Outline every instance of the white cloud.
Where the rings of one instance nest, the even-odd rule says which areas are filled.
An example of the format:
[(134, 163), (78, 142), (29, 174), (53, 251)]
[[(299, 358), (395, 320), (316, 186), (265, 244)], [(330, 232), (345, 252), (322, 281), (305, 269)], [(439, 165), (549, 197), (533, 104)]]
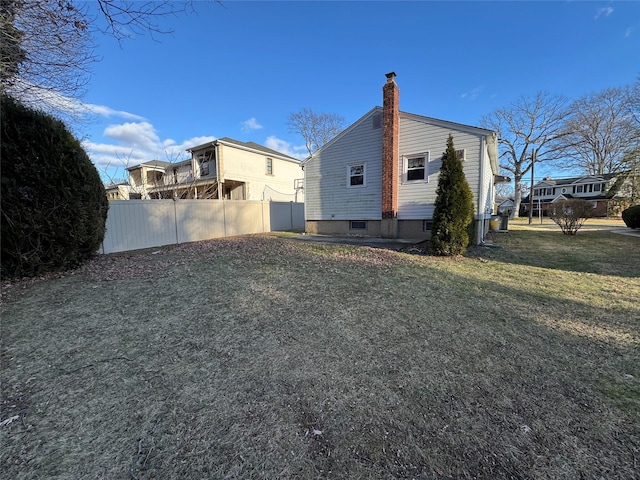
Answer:
[(141, 121), (146, 120), (144, 117), (124, 111), (114, 110), (109, 107), (101, 105), (92, 104), (84, 103), (80, 103), (81, 106), (86, 112), (96, 114), (105, 117), (118, 117), (129, 120), (136, 120)]
[(603, 7), (605, 8), (601, 8), (596, 11), (595, 19), (599, 19), (601, 17), (607, 17), (611, 15), (613, 13), (614, 9), (611, 7)]
[(36, 108), (42, 108), (44, 111), (56, 113), (64, 118), (68, 118), (73, 121), (92, 115), (97, 115), (103, 117), (117, 117), (129, 120), (144, 121), (144, 117), (124, 111), (116, 110), (106, 106), (82, 102), (78, 99), (67, 96), (53, 90), (41, 87), (18, 78), (16, 86), (17, 90), (23, 92), (21, 99), (27, 104)]
[(249, 132), (255, 130), (261, 129), (264, 127), (258, 123), (255, 117), (251, 117), (251, 118), (243, 122), (242, 121), (242, 126), (241, 128), (243, 132)]
[(466, 92), (461, 95), (462, 100), (468, 100), (472, 101), (476, 99), (485, 87), (482, 85), (477, 87), (476, 87), (469, 92)]
[(269, 136), (265, 142), (265, 146), (271, 149), (301, 160), (305, 159), (308, 155), (305, 145), (299, 146), (293, 146), (289, 143), (274, 136)]
[(174, 162), (190, 158), (190, 154), (185, 150), (216, 139), (212, 136), (198, 136), (187, 139), (179, 143), (170, 138), (164, 139), (160, 138), (155, 128), (150, 122), (130, 122), (119, 124), (112, 124), (105, 128), (101, 139), (97, 141), (84, 140), (83, 145), (105, 181), (127, 178), (126, 168), (153, 160), (158, 160)]

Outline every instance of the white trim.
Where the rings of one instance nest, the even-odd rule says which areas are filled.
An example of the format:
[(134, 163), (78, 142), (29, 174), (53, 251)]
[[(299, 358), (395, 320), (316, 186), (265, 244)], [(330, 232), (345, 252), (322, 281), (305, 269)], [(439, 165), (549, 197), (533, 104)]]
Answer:
[[(406, 154), (402, 155), (402, 177), (401, 184), (428, 183), (429, 173), (430, 151), (418, 153), (412, 154)], [(424, 158), (424, 179), (408, 180), (408, 173), (409, 169), (408, 164), (410, 160), (417, 158)]]
[[(346, 166), (347, 184), (347, 188), (362, 188), (366, 187), (367, 182), (366, 167), (366, 162), (353, 162)], [(351, 167), (362, 166), (363, 172), (362, 170), (363, 183), (358, 185), (351, 185), (351, 180), (352, 176)], [(353, 176), (358, 176), (357, 174)]]

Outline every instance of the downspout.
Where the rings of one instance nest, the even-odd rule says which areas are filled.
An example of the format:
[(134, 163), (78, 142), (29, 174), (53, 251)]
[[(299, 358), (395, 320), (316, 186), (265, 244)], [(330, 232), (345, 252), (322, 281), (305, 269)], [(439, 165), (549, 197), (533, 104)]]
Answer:
[(477, 205), (478, 215), (481, 219), (480, 224), (480, 235), (479, 242), (477, 238), (475, 244), (483, 245), (484, 241), (484, 236), (485, 238), (484, 229), (485, 222), (484, 215), (484, 201), (481, 205), (481, 199), (484, 199), (483, 191), (484, 183), (484, 166), (488, 152), (487, 151), (487, 147), (486, 136), (483, 136), (481, 143), (481, 157), (480, 168), (479, 191), (479, 195)]

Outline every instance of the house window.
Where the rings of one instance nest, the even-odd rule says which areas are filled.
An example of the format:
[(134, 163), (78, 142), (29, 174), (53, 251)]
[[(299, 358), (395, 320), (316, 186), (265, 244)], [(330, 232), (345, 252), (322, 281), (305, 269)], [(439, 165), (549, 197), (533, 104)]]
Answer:
[(576, 193), (583, 193), (583, 185), (579, 185), (577, 186), (576, 187)]
[(428, 153), (412, 156), (406, 156), (404, 162), (404, 168), (407, 182), (416, 181), (423, 181), (427, 180), (427, 171)]
[(432, 220), (423, 220), (423, 231), (431, 231), (433, 222)]
[(460, 150), (456, 150), (456, 157), (462, 162), (466, 161), (465, 160), (466, 154), (465, 156), (466, 150), (464, 149), (458, 149)]
[(367, 230), (367, 222), (365, 221), (350, 221), (350, 230)]
[(593, 189), (594, 192), (598, 192), (602, 190), (602, 184), (601, 184), (597, 183), (599, 184), (594, 184)]
[(266, 158), (266, 174), (269, 175), (273, 175), (273, 160), (270, 158)]
[(359, 164), (355, 164), (347, 166), (348, 180), (348, 187), (361, 187), (366, 185), (365, 180), (365, 166), (364, 162)]

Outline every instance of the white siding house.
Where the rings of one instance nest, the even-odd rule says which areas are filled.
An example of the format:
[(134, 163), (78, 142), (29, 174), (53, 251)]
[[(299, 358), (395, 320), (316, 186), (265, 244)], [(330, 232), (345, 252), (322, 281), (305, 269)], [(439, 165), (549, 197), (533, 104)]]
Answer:
[[(398, 89), (392, 72), (383, 89), (383, 107), (375, 107), (303, 162), (305, 173), (305, 208), (306, 226), (309, 233), (332, 234), (357, 234), (388, 237), (429, 238), (442, 155), (446, 149), (448, 136), (452, 134), (455, 147), (463, 161), (464, 172), (473, 193), (477, 234), (474, 242), (481, 243), (486, 229), (486, 223), (490, 217), (495, 196), (494, 184), (498, 178), (497, 147), (496, 135), (493, 131), (399, 111), (398, 106)], [(389, 167), (387, 173), (383, 174), (385, 161)]]
[(193, 155), (190, 159), (175, 163), (155, 161), (140, 164), (129, 168), (129, 183), (136, 198), (144, 199), (159, 198), (257, 200), (291, 201), (302, 202), (304, 198), (301, 163), (296, 159), (253, 142), (242, 142), (227, 137), (194, 147), (188, 150)]

